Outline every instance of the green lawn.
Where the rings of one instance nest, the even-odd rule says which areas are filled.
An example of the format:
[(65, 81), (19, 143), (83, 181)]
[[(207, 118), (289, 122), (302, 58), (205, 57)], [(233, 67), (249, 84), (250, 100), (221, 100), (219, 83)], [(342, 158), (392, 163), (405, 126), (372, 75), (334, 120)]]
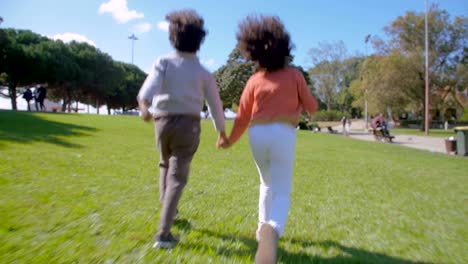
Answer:
[[(410, 135), (425, 136), (425, 132), (418, 129), (403, 128), (399, 128), (397, 129), (391, 129), (391, 134), (400, 135)], [(430, 129), (429, 132), (429, 136), (434, 137), (438, 137), (447, 138), (452, 137), (450, 136), (456, 137), (456, 135), (453, 129), (449, 129), (446, 131), (443, 129)]]
[[(259, 181), (250, 153), (246, 136), (229, 151), (221, 151), (214, 147), (216, 136), (212, 124), (204, 120), (201, 146), (191, 166), (191, 175), (179, 207), (181, 213), (173, 231), (181, 236), (181, 243), (172, 250), (152, 250), (151, 245), (157, 228), (159, 211), (157, 184), (158, 173), (157, 168), (158, 157), (154, 145), (153, 126), (142, 122), (137, 117), (54, 114), (33, 114), (22, 112), (0, 111), (0, 263), (252, 263), (256, 247), (255, 237)], [(297, 151), (291, 209), (284, 237), (280, 240), (279, 263), (468, 263), (467, 188), (468, 158), (419, 151), (396, 145), (361, 141), (335, 135), (298, 131)]]

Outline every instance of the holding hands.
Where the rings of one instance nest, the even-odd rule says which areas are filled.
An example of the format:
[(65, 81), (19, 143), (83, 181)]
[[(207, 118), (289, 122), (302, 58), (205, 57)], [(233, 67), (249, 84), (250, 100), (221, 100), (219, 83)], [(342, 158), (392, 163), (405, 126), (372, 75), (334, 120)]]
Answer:
[(221, 131), (218, 136), (218, 139), (216, 143), (217, 148), (221, 148), (226, 149), (230, 147), (231, 145), (228, 138), (227, 139), (226, 135), (224, 131)]

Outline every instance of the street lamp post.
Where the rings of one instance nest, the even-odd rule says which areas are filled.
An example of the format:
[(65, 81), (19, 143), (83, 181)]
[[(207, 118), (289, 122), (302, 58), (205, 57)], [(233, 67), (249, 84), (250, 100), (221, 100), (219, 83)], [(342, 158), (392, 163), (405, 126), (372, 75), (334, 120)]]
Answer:
[(428, 50), (428, 2), (429, 1), (425, 0), (425, 135), (429, 135), (429, 69)]
[(134, 64), (134, 42), (139, 39), (134, 35), (136, 34), (133, 34), (127, 38), (132, 40), (132, 56), (131, 63)]
[[(367, 86), (365, 90), (365, 96), (365, 128), (367, 132), (368, 130), (368, 105), (367, 90)], [(371, 35), (370, 34), (366, 36), (365, 41), (365, 47), (366, 59), (368, 59), (367, 56), (368, 54), (367, 49), (367, 45), (370, 39)]]

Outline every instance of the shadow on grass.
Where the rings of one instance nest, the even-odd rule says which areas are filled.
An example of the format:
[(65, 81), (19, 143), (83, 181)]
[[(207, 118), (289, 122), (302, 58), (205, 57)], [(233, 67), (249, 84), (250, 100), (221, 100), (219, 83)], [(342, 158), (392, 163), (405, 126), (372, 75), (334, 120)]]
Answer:
[(319, 247), (327, 251), (332, 248), (337, 249), (341, 252), (339, 256), (331, 257), (330, 258), (310, 255), (303, 253), (293, 253), (287, 252), (280, 247), (278, 250), (278, 258), (282, 260), (285, 263), (370, 263), (384, 263), (407, 264), (414, 264), (418, 263), (425, 264), (430, 262), (423, 262), (407, 260), (405, 259), (387, 255), (353, 247), (346, 246), (334, 241), (309, 242), (292, 238), (286, 241), (294, 245), (298, 245), (302, 248), (311, 247)]
[(188, 220), (184, 219), (176, 218), (174, 221), (173, 225), (179, 229), (188, 232), (186, 231), (191, 231), (192, 229), (191, 223)]
[[(391, 256), (362, 249), (346, 246), (334, 241), (309, 242), (293, 238), (291, 239), (282, 239), (279, 244), (278, 253), (278, 263), (370, 263), (386, 263), (403, 264), (430, 263), (413, 261)], [(204, 229), (192, 230), (207, 236), (231, 242), (241, 242), (246, 247), (222, 247), (218, 245), (195, 245), (183, 242), (179, 246), (187, 248), (187, 250), (195, 250), (205, 254), (211, 254), (214, 252), (218, 255), (229, 257), (250, 257), (253, 261), (256, 251), (257, 243), (255, 239), (231, 234), (225, 234), (217, 233)], [(333, 249), (340, 251), (340, 256), (326, 257), (304, 253), (289, 252), (283, 249), (281, 245), (285, 243), (289, 243), (296, 247), (303, 248), (317, 247), (326, 251)]]
[(47, 120), (28, 112), (12, 111), (0, 111), (0, 148), (4, 147), (4, 142), (30, 143), (39, 142), (44, 142), (65, 147), (78, 148), (82, 147), (82, 145), (68, 142), (60, 137), (79, 136), (89, 135), (84, 132), (94, 132), (98, 130), (96, 128), (70, 124)]

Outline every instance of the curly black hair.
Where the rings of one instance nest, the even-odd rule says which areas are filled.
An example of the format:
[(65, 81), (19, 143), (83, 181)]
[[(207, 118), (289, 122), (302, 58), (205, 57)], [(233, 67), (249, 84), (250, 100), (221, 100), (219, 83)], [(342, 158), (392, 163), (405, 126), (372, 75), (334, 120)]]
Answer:
[(171, 12), (166, 15), (166, 20), (169, 21), (169, 38), (171, 43), (173, 47), (179, 51), (186, 52), (197, 52), (199, 49), (207, 33), (204, 27), (204, 21), (202, 17), (196, 13), (196, 11), (188, 9)]
[(290, 53), (293, 45), (290, 41), (290, 36), (278, 16), (272, 16), (252, 15), (245, 18), (239, 25), (239, 30), (237, 34), (238, 47), (244, 57), (257, 63), (259, 67), (271, 72), (285, 67), (290, 61)]

